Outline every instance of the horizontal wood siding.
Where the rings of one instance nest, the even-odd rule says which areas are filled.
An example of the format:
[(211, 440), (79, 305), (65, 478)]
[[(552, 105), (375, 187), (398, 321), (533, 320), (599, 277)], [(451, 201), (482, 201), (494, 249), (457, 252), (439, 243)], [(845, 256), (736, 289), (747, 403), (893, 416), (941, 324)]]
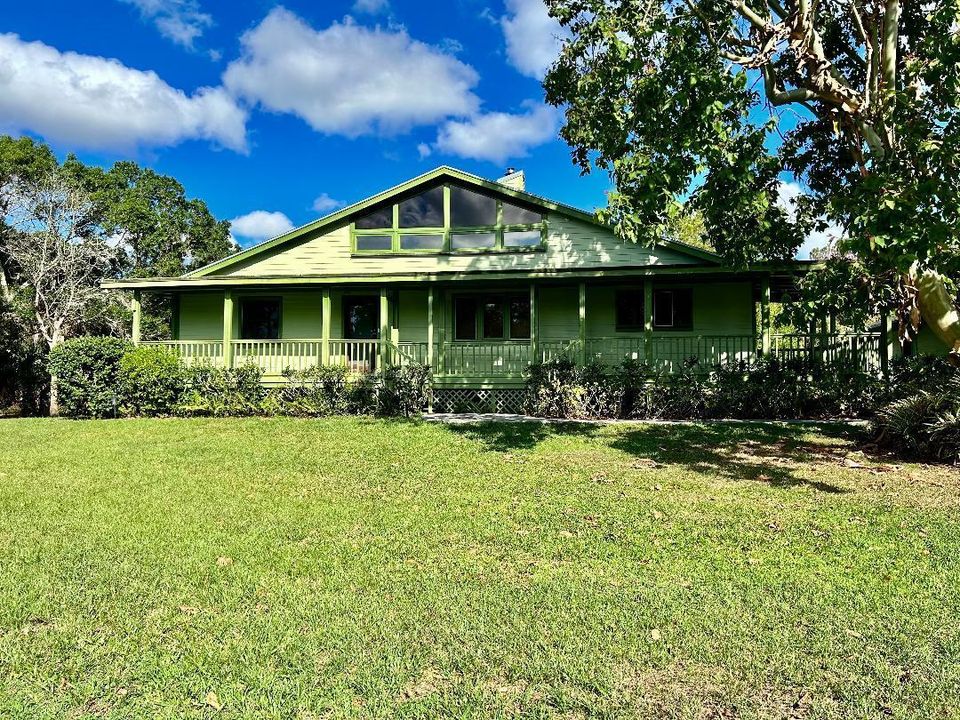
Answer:
[[(400, 290), (398, 294), (398, 311), (399, 341), (404, 342), (426, 342), (428, 337), (427, 328), (427, 292), (423, 290), (412, 291)], [(435, 322), (439, 323), (439, 317), (435, 317)]]
[(611, 231), (592, 224), (553, 213), (548, 218), (549, 237), (546, 250), (541, 252), (440, 255), (351, 256), (349, 225), (340, 226), (320, 235), (307, 236), (273, 252), (269, 252), (225, 269), (222, 274), (229, 276), (297, 276), (327, 274), (359, 275), (401, 272), (486, 271), (535, 270), (583, 267), (604, 267), (675, 264), (688, 264), (697, 262), (694, 258), (675, 251), (662, 248), (652, 249), (618, 241)]
[(579, 336), (579, 291), (578, 286), (565, 286), (561, 287), (544, 287), (540, 289), (537, 312), (539, 331), (539, 336), (544, 343), (553, 340), (576, 340)]
[(182, 340), (209, 340), (223, 337), (223, 291), (212, 293), (185, 293), (180, 296), (179, 303), (179, 331), (177, 339)]

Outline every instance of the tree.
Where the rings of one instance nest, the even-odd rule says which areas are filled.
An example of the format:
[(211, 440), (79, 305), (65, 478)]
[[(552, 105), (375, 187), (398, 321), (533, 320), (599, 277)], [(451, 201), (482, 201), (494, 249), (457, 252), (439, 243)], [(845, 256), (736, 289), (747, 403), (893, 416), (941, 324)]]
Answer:
[[(98, 285), (102, 279), (112, 273), (116, 262), (116, 251), (105, 242), (97, 224), (92, 200), (60, 171), (54, 171), (33, 182), (17, 178), (5, 186), (2, 193), (10, 231), (6, 239), (5, 252), (14, 272), (31, 298), (36, 328), (50, 350), (91, 319), (93, 312), (102, 308), (104, 296)], [(50, 411), (53, 416), (58, 412), (55, 380), (50, 390)]]
[[(626, 239), (655, 242), (678, 216), (691, 209), (702, 214), (708, 236), (727, 261), (739, 265), (792, 257), (807, 233), (835, 222), (844, 231), (830, 262), (836, 267), (814, 283), (834, 278), (833, 292), (808, 297), (806, 306), (812, 313), (830, 301), (841, 311), (851, 303), (841, 301), (852, 282), (870, 310), (896, 309), (903, 338), (911, 337), (921, 318), (958, 354), (960, 331), (954, 280), (960, 276), (960, 113), (960, 44), (957, 0), (904, 4), (890, 0), (546, 0), (551, 12), (570, 32), (544, 84), (549, 102), (567, 107), (562, 136), (572, 146), (574, 161), (587, 173), (595, 165), (611, 174), (617, 189), (603, 213)], [(791, 172), (807, 191), (791, 209), (779, 202), (783, 172)], [(688, 208), (678, 199), (689, 193)]]

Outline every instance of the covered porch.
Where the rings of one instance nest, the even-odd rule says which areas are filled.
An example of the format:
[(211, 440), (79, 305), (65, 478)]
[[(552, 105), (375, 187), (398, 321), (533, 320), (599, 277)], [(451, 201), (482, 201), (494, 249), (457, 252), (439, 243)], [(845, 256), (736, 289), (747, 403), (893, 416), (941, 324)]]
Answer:
[(140, 292), (134, 290), (134, 342), (165, 347), (188, 364), (201, 363), (230, 367), (253, 363), (262, 369), (266, 383), (282, 382), (285, 370), (304, 370), (317, 365), (340, 365), (359, 373), (395, 365), (422, 363), (431, 366), (437, 387), (518, 387), (528, 365), (564, 356), (582, 364), (595, 360), (612, 366), (630, 358), (673, 373), (694, 357), (702, 367), (769, 356), (787, 359), (828, 360), (846, 357), (868, 370), (884, 371), (891, 352), (886, 332), (841, 334), (826, 320), (800, 334), (778, 335), (771, 330), (771, 279), (770, 275), (740, 277), (691, 278), (546, 279), (524, 282), (447, 282), (264, 287), (229, 287), (174, 293), (171, 340), (145, 340), (140, 337)]

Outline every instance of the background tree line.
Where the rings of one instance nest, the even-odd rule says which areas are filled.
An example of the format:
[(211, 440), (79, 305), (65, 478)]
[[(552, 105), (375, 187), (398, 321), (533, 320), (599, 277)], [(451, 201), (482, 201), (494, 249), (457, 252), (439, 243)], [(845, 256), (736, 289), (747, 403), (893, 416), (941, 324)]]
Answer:
[[(108, 169), (86, 165), (71, 155), (60, 163), (48, 146), (27, 137), (0, 136), (0, 409), (18, 405), (23, 412), (42, 412), (51, 393), (45, 364), (48, 353), (67, 338), (82, 334), (125, 335), (130, 325), (129, 297), (100, 290), (100, 282), (107, 278), (147, 276), (176, 276), (225, 256), (235, 250), (228, 221), (217, 220), (202, 200), (188, 199), (179, 181), (129, 161), (118, 162)], [(169, 301), (161, 296), (144, 299), (143, 336), (160, 338), (169, 332)]]

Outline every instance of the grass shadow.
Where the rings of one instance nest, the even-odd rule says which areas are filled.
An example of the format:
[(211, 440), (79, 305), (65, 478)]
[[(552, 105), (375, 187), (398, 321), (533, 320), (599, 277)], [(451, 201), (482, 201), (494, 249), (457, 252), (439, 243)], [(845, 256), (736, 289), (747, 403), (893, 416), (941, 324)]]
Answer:
[(449, 431), (482, 444), (486, 450), (496, 452), (508, 452), (532, 449), (549, 437), (560, 435), (576, 435), (582, 437), (594, 437), (598, 426), (586, 423), (572, 423), (551, 424), (533, 421), (484, 421), (476, 423), (450, 424), (446, 426)]

